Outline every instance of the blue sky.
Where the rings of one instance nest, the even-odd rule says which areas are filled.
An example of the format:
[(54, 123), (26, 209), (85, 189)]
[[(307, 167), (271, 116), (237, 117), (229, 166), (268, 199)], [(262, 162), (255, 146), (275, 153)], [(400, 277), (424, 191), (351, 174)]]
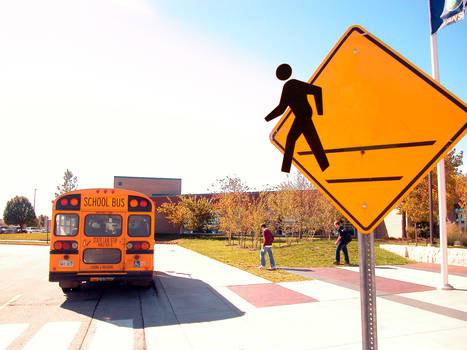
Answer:
[[(431, 75), (428, 1), (423, 0), (359, 1), (315, 1), (311, 0), (291, 1), (217, 1), (213, 0), (203, 1), (191, 1), (156, 1), (157, 7), (181, 25), (196, 31), (210, 40), (226, 43), (230, 46), (249, 53), (274, 67), (280, 62), (289, 62), (293, 65), (296, 76), (309, 78), (346, 29), (352, 25), (359, 24), (404, 56), (421, 69)], [(467, 93), (465, 86), (467, 47), (463, 39), (467, 33), (466, 23), (461, 22), (444, 28), (438, 34), (438, 44), (441, 79), (449, 90), (465, 101)]]
[[(275, 67), (285, 61), (293, 67), (293, 77), (302, 80), (308, 79), (349, 26), (359, 24), (431, 76), (428, 6), (427, 0), (357, 1), (246, 1), (103, 0), (97, 1), (19, 0), (0, 2), (0, 44), (2, 48), (0, 59), (0, 114), (2, 118), (2, 170), (2, 184), (0, 188), (0, 208), (15, 195), (24, 195), (32, 201), (36, 187), (36, 213), (50, 215), (55, 190), (67, 168), (77, 174), (81, 188), (113, 187), (113, 176), (133, 176), (182, 178), (182, 192), (187, 193), (205, 193), (215, 180), (227, 176), (240, 176), (250, 187), (258, 189), (277, 184), (287, 178), (280, 171), (282, 156), (271, 144), (268, 137), (273, 125), (262, 120), (278, 102), (282, 85), (275, 77)], [(440, 30), (438, 37), (439, 65), (441, 84), (462, 100), (466, 101), (467, 24), (465, 20)], [(464, 138), (455, 149), (467, 150), (467, 143)]]

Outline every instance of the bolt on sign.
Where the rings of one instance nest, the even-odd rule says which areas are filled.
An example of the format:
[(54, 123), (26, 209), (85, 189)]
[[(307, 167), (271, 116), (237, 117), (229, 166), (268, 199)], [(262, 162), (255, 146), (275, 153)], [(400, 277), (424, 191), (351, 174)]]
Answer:
[[(320, 166), (305, 136), (294, 133), (296, 141), (293, 150), (293, 162), (300, 171), (329, 198), (348, 220), (362, 233), (370, 233), (404, 197), (453, 147), (466, 133), (466, 104), (381, 41), (359, 26), (352, 26), (347, 30), (307, 83), (321, 88), (320, 101), (312, 94), (307, 97), (311, 107), (317, 105), (318, 114), (314, 113), (312, 120), (329, 165)], [(270, 134), (271, 142), (284, 154), (286, 147), (286, 141), (295, 119), (292, 109), (288, 108)]]

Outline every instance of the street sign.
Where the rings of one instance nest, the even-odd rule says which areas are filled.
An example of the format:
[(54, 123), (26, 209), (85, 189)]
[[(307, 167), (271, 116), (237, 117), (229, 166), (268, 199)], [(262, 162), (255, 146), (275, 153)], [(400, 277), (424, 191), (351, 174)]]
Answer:
[[(312, 121), (328, 162), (320, 165), (304, 135), (299, 136), (293, 149), (293, 162), (299, 170), (327, 196), (342, 213), (361, 232), (369, 234), (404, 197), (453, 147), (465, 135), (467, 122), (466, 104), (381, 41), (359, 26), (352, 26), (342, 37), (318, 68), (308, 82), (323, 89), (318, 99), (322, 99), (322, 115), (317, 115), (314, 107)], [(289, 132), (295, 119), (294, 113), (288, 108), (272, 131), (270, 137), (272, 143), (283, 153)], [(315, 106), (316, 94), (307, 96), (310, 106)]]

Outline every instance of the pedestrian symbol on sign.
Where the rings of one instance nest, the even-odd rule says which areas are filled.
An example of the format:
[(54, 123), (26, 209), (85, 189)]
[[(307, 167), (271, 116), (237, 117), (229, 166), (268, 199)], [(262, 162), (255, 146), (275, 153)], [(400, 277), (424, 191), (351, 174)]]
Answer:
[[(296, 117), (288, 133), (282, 166), (282, 171), (289, 173), (294, 152), (295, 144), (300, 135), (303, 134), (322, 171), (329, 167), (329, 162), (327, 158), (315, 127), (312, 121), (312, 109), (307, 99), (307, 95), (314, 95), (318, 115), (323, 115), (322, 91), (321, 87), (304, 82), (295, 79), (291, 79), (284, 84), (279, 105), (270, 113), (264, 118), (267, 122), (283, 114), (288, 106)], [(292, 71), (291, 67), (287, 64), (282, 64), (277, 67), (276, 74), (277, 78), (281, 80), (286, 80), (290, 78)]]

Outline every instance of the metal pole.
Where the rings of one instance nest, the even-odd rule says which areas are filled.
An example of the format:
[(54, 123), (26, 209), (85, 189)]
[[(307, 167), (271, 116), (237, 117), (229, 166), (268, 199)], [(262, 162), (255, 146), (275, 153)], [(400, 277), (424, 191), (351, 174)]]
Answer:
[(430, 171), (429, 174), (428, 184), (429, 196), (429, 205), (430, 213), (429, 217), (430, 231), (430, 237), (429, 244), (432, 246), (434, 242), (433, 239), (433, 198), (432, 193), (433, 191), (432, 186), (433, 182), (432, 177), (432, 171)]
[[(437, 164), (438, 186), (438, 195), (439, 217), (440, 250), (441, 258), (441, 277), (442, 281), (440, 289), (450, 289), (454, 288), (448, 283), (448, 272), (447, 257), (448, 253), (447, 248), (447, 228), (446, 223), (447, 219), (446, 196), (445, 173), (444, 158)], [(437, 47), (436, 34), (432, 34), (430, 38), (431, 48), (432, 74), (434, 79), (439, 82), (438, 58)]]
[(376, 304), (375, 270), (374, 243), (374, 232), (367, 234), (362, 234), (359, 230), (358, 234), (359, 256), (360, 282), (361, 315), (362, 327), (362, 350), (377, 350), (377, 327)]
[(35, 213), (36, 198), (36, 193), (37, 189), (35, 187), (34, 192), (34, 202), (33, 206), (34, 212)]
[(446, 202), (445, 179), (445, 173), (444, 158), (437, 165), (438, 176), (439, 198), (439, 214), (440, 236), (441, 270), (442, 283), (439, 289), (449, 290), (454, 288), (448, 283), (448, 266), (447, 262), (448, 258), (447, 245), (447, 228), (446, 221), (447, 213)]

